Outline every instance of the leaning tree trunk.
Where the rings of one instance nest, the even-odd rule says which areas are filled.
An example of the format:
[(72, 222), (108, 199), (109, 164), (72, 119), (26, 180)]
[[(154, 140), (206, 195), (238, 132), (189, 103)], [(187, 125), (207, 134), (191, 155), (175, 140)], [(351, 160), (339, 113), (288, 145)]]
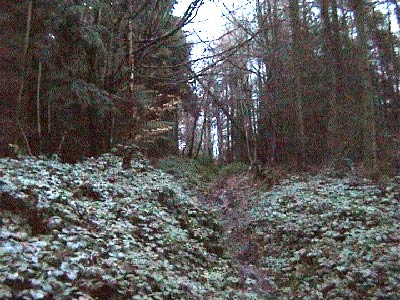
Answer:
[(18, 93), (16, 109), (16, 122), (20, 130), (26, 145), (29, 156), (33, 154), (32, 153), (28, 139), (25, 132), (24, 125), (25, 127), (25, 122), (22, 121), (23, 117), (23, 103), (22, 98), (25, 85), (25, 81), (27, 69), (27, 60), (29, 44), (32, 18), (33, 0), (30, 0), (28, 4), (27, 17), (25, 36), (21, 61), (22, 70), (22, 74)]
[(32, 16), (33, 0), (31, 0), (28, 5), (27, 18), (25, 36), (21, 61), (22, 71), (22, 76), (19, 89), (17, 101), (17, 117), (20, 118), (22, 113), (22, 96), (24, 88), (25, 82), (26, 73), (27, 65), (27, 57), (29, 45), (31, 26)]

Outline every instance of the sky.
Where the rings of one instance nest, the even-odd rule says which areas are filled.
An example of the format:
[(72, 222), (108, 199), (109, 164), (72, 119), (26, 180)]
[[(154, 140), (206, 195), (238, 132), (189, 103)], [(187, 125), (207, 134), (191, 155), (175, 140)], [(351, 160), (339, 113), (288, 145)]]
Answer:
[[(242, 14), (248, 12), (254, 0), (205, 0), (203, 5), (200, 8), (194, 20), (189, 24), (184, 27), (184, 29), (189, 35), (188, 41), (195, 43), (195, 44), (192, 50), (192, 58), (195, 59), (206, 56), (208, 47), (212, 41), (218, 39), (224, 32), (225, 24), (228, 23), (227, 15), (229, 15), (229, 10), (234, 11), (240, 16)], [(178, 16), (182, 16), (191, 2), (193, 0), (178, 0), (178, 2), (175, 6), (174, 14)], [(201, 43), (203, 41), (206, 43)]]
[[(213, 0), (215, 1), (205, 0), (203, 5), (200, 8), (196, 17), (193, 22), (185, 27), (185, 30), (190, 31), (195, 30), (199, 34), (201, 38), (205, 40), (208, 38), (218, 38), (223, 32), (224, 24), (228, 23), (225, 15), (227, 15), (229, 10), (240, 11), (244, 11), (250, 6), (251, 0), (234, 0), (236, 1), (228, 0)], [(193, 1), (189, 0), (179, 0), (175, 7), (175, 14), (178, 16), (183, 15), (188, 6)]]

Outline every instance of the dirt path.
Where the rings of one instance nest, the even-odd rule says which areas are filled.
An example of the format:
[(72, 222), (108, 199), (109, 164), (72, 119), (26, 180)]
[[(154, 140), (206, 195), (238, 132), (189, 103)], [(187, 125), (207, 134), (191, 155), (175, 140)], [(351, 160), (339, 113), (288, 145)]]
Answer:
[(273, 295), (273, 291), (268, 281), (268, 275), (261, 267), (263, 256), (262, 247), (252, 227), (252, 221), (248, 213), (251, 198), (255, 196), (258, 187), (249, 176), (241, 174), (242, 175), (233, 176), (223, 179), (216, 183), (210, 188), (210, 192), (207, 196), (209, 204), (214, 206), (216, 204), (221, 208), (219, 213), (223, 226), (223, 230), (224, 234), (223, 239), (224, 246), (227, 250), (237, 262), (239, 266), (240, 275), (240, 279), (242, 283), (247, 280), (251, 280), (255, 281), (253, 288), (254, 292), (271, 295)]

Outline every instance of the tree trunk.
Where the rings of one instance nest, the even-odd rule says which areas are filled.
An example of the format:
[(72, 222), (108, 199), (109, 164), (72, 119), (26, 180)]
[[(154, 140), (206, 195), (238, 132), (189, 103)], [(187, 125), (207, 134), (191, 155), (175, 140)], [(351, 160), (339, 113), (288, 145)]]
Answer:
[[(393, 102), (391, 106), (391, 112), (389, 115), (388, 121), (392, 134), (400, 134), (400, 73), (400, 57), (396, 50), (396, 40), (393, 36), (390, 40), (391, 56), (391, 60), (393, 67), (391, 70), (392, 84), (394, 88), (394, 91), (392, 99)], [(397, 12), (398, 24), (400, 27), (400, 7), (396, 2), (397, 8), (396, 6)], [(390, 20), (390, 15), (388, 12), (388, 31), (392, 34), (392, 28)]]
[(201, 147), (203, 143), (203, 139), (205, 134), (207, 121), (207, 112), (204, 112), (204, 118), (202, 128), (200, 134), (200, 140), (195, 154), (195, 158), (198, 158), (201, 148)]
[(27, 57), (29, 45), (31, 26), (32, 16), (33, 0), (30, 0), (28, 4), (27, 16), (27, 20), (26, 27), (24, 43), (23, 47), (23, 51), (21, 59), (22, 73), (19, 91), (18, 93), (17, 104), (17, 118), (21, 120), (22, 112), (22, 98), (25, 82), (26, 73), (27, 65)]
[(193, 120), (193, 124), (191, 130), (190, 141), (189, 143), (188, 154), (187, 154), (190, 159), (193, 156), (194, 144), (196, 132), (197, 124), (197, 122), (199, 118), (200, 114), (196, 112), (196, 113)]
[(51, 112), (51, 105), (52, 105), (51, 101), (51, 97), (48, 97), (47, 108), (47, 131), (49, 140), (51, 140), (51, 129), (52, 125)]
[[(263, 144), (261, 137), (262, 128), (263, 123), (260, 121), (265, 118), (266, 112), (264, 97), (263, 73), (264, 59), (266, 55), (266, 48), (261, 54), (261, 58), (258, 62), (257, 86), (258, 92), (258, 108), (257, 112), (258, 118), (258, 127), (259, 133), (258, 140), (259, 144)], [(266, 25), (265, 16), (265, 3), (261, 3), (260, 0), (256, 1), (257, 25), (260, 32), (260, 48), (264, 48), (266, 46), (268, 37), (268, 30)]]
[(338, 158), (341, 149), (339, 136), (338, 119), (337, 94), (336, 92), (337, 82), (335, 69), (337, 64), (333, 54), (334, 49), (332, 25), (329, 15), (329, 0), (321, 0), (321, 13), (324, 24), (324, 39), (325, 61), (327, 84), (328, 99), (330, 107), (328, 126), (328, 134), (327, 138), (328, 142), (328, 150), (330, 159), (333, 160)]
[(224, 150), (223, 152), (224, 147), (223, 130), (223, 126), (221, 116), (221, 114), (218, 108), (215, 110), (215, 114), (217, 126), (217, 130), (218, 146), (218, 160), (222, 162), (224, 161)]
[(129, 2), (128, 7), (129, 11), (128, 22), (128, 30), (127, 34), (128, 48), (128, 54), (129, 76), (128, 80), (129, 84), (129, 98), (131, 101), (132, 108), (131, 123), (132, 121), (131, 130), (131, 138), (133, 139), (136, 134), (136, 126), (138, 117), (137, 113), (138, 105), (137, 100), (135, 94), (135, 62), (133, 42), (134, 29), (133, 24), (133, 20), (132, 18), (134, 10), (133, 5), (133, 0), (128, 0)]
[(205, 152), (211, 159), (213, 156), (213, 151), (212, 132), (212, 127), (211, 120), (212, 122), (210, 111), (211, 108), (208, 107), (205, 113), (207, 114), (205, 117), (206, 124), (205, 133), (205, 144)]
[(303, 50), (301, 34), (301, 25), (299, 17), (299, 6), (297, 0), (289, 0), (289, 7), (290, 21), (292, 32), (292, 65), (294, 73), (294, 89), (293, 87), (295, 105), (297, 124), (298, 133), (297, 156), (297, 164), (300, 169), (305, 169), (305, 136), (304, 123), (303, 110), (302, 97), (303, 99), (301, 76), (301, 64), (303, 60)]
[(16, 121), (24, 140), (29, 154), (32, 155), (31, 149), (29, 143), (29, 141), (26, 135), (24, 127), (26, 122), (22, 121), (23, 117), (23, 103), (22, 99), (25, 83), (26, 74), (27, 70), (27, 60), (30, 37), (31, 25), (32, 18), (33, 0), (30, 0), (28, 4), (27, 17), (25, 36), (22, 55), (21, 59), (22, 73), (17, 99), (16, 112)]
[[(227, 162), (232, 162), (233, 160), (232, 134), (232, 123), (230, 119), (228, 117), (227, 120), (227, 127), (226, 125), (227, 131), (227, 147), (226, 154), (227, 152), (226, 158)], [(230, 113), (229, 111), (229, 107), (228, 110), (229, 114)]]
[(250, 133), (251, 128), (248, 123), (247, 111), (245, 105), (244, 101), (243, 100), (239, 102), (238, 109), (240, 112), (240, 116), (241, 120), (240, 122), (243, 126), (244, 137), (244, 141), (241, 142), (245, 144), (242, 147), (244, 146), (243, 152), (246, 154), (248, 162), (250, 162), (253, 160), (252, 155), (250, 142), (251, 136), (251, 131)]
[(42, 63), (40, 60), (39, 63), (38, 67), (37, 84), (36, 106), (37, 124), (38, 141), (39, 147), (39, 153), (43, 152), (42, 151), (42, 132), (41, 119), (40, 90), (41, 86), (42, 68)]
[(358, 68), (360, 84), (359, 99), (363, 108), (363, 162), (367, 172), (371, 175), (377, 171), (376, 160), (376, 139), (374, 113), (374, 104), (370, 92), (370, 84), (368, 62), (368, 39), (366, 29), (366, 14), (367, 6), (364, 0), (354, 0), (354, 7), (355, 19), (358, 35), (357, 39), (358, 62)]

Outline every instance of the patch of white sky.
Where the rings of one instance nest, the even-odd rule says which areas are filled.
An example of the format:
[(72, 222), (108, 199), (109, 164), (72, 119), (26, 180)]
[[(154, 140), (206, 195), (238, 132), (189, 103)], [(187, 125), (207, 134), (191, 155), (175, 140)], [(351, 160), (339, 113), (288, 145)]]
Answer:
[[(198, 10), (196, 15), (192, 22), (185, 26), (184, 29), (188, 35), (188, 42), (193, 43), (192, 54), (192, 59), (196, 60), (210, 55), (210, 50), (215, 42), (227, 31), (227, 27), (232, 19), (231, 14), (233, 14), (239, 18), (246, 15), (253, 14), (255, 0), (213, 0), (205, 0)], [(178, 2), (174, 7), (174, 14), (177, 16), (182, 16), (192, 1), (190, 0), (178, 0)], [(204, 62), (198, 61), (194, 66), (195, 70), (197, 66), (200, 69)]]

